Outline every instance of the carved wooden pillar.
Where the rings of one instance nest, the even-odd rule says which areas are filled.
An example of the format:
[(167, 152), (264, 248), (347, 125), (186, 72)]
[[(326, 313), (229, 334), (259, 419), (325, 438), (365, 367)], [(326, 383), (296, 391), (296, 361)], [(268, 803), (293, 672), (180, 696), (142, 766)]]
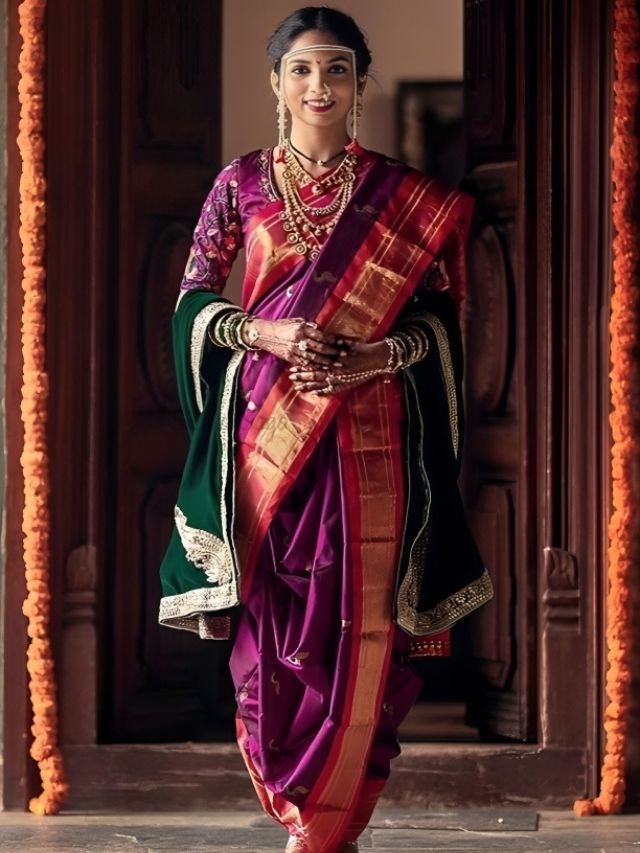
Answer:
[(564, 746), (574, 743), (579, 744), (585, 741), (585, 714), (579, 708), (571, 717), (557, 712), (564, 704), (564, 697), (559, 698), (559, 687), (564, 684), (566, 693), (570, 691), (573, 683), (573, 672), (584, 657), (584, 644), (580, 629), (580, 593), (578, 579), (578, 563), (575, 555), (561, 549), (545, 547), (545, 590), (543, 596), (543, 615), (541, 649), (541, 664), (543, 676), (540, 683), (540, 729), (541, 740), (544, 745)]
[(61, 685), (61, 741), (66, 744), (95, 744), (97, 732), (97, 674), (98, 652), (96, 624), (96, 603), (97, 581), (96, 550), (94, 546), (87, 545), (74, 549), (69, 556), (66, 566), (62, 614), (62, 649), (61, 658), (63, 678)]

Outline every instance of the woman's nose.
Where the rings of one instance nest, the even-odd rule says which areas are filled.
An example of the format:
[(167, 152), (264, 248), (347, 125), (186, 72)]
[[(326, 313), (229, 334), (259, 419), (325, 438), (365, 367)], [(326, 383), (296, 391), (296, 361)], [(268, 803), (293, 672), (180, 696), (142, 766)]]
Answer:
[(330, 88), (325, 76), (322, 72), (316, 72), (313, 76), (311, 82), (311, 86), (314, 91), (321, 93), (325, 91)]

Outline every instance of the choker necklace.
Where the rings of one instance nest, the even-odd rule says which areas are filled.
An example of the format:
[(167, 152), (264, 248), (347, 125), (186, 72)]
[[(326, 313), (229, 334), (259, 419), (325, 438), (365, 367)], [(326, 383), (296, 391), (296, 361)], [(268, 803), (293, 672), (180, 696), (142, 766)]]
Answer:
[(289, 137), (288, 143), (292, 150), (294, 151), (305, 159), (317, 165), (321, 166), (325, 166), (335, 159), (339, 156), (343, 154), (345, 150), (344, 147), (337, 153), (329, 158), (325, 160), (317, 160), (307, 155), (299, 149), (294, 145)]

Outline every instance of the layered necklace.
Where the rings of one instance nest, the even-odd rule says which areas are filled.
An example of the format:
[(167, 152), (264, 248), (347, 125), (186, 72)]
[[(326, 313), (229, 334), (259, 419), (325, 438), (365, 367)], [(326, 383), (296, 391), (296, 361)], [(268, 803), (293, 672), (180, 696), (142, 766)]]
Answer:
[[(308, 255), (312, 260), (316, 258), (322, 245), (322, 237), (333, 229), (347, 205), (351, 197), (356, 176), (355, 171), (357, 158), (354, 153), (345, 151), (345, 155), (339, 165), (327, 175), (314, 178), (303, 168), (293, 152), (291, 142), (287, 139), (284, 145), (284, 168), (282, 177), (284, 209), (280, 216), (290, 244), (295, 245), (295, 251), (301, 255)], [(332, 201), (323, 207), (307, 204), (301, 197), (299, 188), (312, 184), (312, 192), (317, 196), (338, 187), (337, 191)]]

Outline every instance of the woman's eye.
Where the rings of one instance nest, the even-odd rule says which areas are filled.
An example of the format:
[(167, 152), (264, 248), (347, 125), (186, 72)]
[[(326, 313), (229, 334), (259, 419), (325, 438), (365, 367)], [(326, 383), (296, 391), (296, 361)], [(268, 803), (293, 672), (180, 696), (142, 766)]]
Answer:
[(292, 73), (297, 74), (305, 73), (309, 70), (304, 66), (298, 66), (291, 69)]
[(343, 74), (347, 73), (347, 68), (343, 66), (333, 66), (329, 69), (331, 73)]

